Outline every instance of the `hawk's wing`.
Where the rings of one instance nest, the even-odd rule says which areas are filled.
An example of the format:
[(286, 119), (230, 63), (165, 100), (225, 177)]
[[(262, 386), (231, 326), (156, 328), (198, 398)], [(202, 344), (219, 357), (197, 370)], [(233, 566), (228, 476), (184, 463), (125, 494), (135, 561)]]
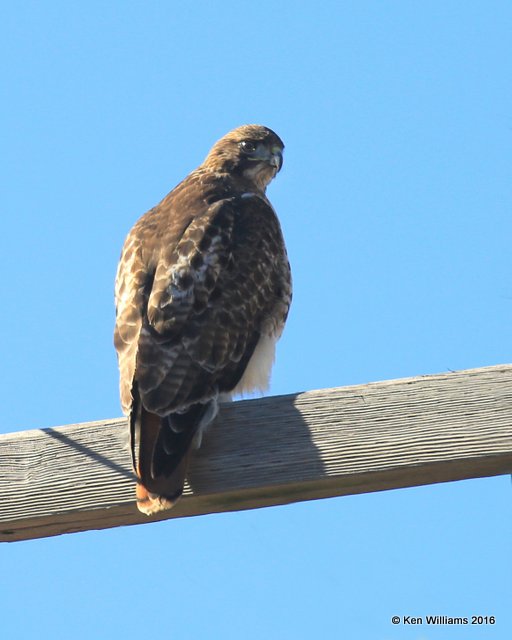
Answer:
[[(257, 196), (249, 198), (237, 197), (217, 202), (200, 215), (191, 220), (173, 246), (165, 246), (165, 235), (161, 237), (160, 246), (144, 253), (139, 242), (145, 236), (142, 223), (127, 240), (128, 252), (120, 264), (118, 278), (118, 312), (115, 337), (120, 359), (121, 377), (121, 393), (125, 410), (130, 410), (131, 403), (129, 393), (136, 379), (144, 407), (162, 416), (213, 396), (218, 391), (231, 391), (237, 384), (262, 332), (279, 335), (285, 320), (290, 298), (290, 275), (279, 223), (270, 205)], [(147, 216), (146, 225), (151, 226), (151, 217)]]
[[(127, 240), (119, 268), (116, 290), (117, 314), (115, 340), (119, 358), (121, 394), (124, 411), (130, 413), (133, 402), (142, 404), (138, 409), (160, 416), (177, 415), (217, 397), (218, 393), (232, 391), (240, 381), (261, 338), (277, 339), (284, 325), (291, 297), (290, 271), (279, 223), (267, 199), (250, 194), (217, 201), (202, 213), (182, 222), (177, 232), (173, 227), (174, 236), (169, 234), (166, 216), (157, 208), (144, 216), (134, 228)], [(141, 425), (141, 444), (145, 434)], [(255, 379), (264, 379), (268, 371)]]

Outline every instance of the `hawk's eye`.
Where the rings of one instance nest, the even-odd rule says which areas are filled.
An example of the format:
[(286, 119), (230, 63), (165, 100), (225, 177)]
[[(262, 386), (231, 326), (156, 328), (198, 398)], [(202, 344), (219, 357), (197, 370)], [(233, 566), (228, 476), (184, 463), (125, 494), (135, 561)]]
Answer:
[(246, 153), (251, 153), (255, 151), (256, 149), (256, 145), (252, 142), (248, 140), (245, 140), (240, 143), (240, 148)]

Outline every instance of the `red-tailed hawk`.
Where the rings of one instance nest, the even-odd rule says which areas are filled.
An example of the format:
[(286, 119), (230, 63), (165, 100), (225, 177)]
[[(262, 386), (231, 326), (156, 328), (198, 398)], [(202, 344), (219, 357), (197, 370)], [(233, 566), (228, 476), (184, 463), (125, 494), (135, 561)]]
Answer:
[(182, 493), (190, 448), (199, 443), (204, 429), (216, 416), (219, 397), (265, 389), (268, 385), (276, 342), (282, 332), (291, 300), (290, 269), (279, 221), (265, 193), (267, 185), (281, 168), (284, 144), (272, 130), (258, 125), (246, 125), (231, 131), (214, 145), (204, 162), (158, 204), (139, 219), (125, 241), (116, 277), (116, 324), (114, 338), (120, 369), (120, 393), (123, 410), (129, 416), (133, 461), (137, 479), (137, 507), (148, 515), (173, 506)]

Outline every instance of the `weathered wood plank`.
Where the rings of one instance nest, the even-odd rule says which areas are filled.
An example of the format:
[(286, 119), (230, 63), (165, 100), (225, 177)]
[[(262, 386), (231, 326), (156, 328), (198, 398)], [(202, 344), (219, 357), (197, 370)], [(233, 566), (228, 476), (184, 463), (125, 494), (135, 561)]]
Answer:
[(0, 541), (13, 541), (86, 530), (149, 522), (154, 520), (275, 505), (299, 501), (507, 473), (512, 470), (512, 364), (460, 372), (390, 381), (233, 403), (222, 408), (220, 421), (209, 431), (201, 450), (194, 456), (184, 497), (173, 510), (150, 519), (137, 511), (134, 502), (134, 485), (124, 418), (0, 436)]

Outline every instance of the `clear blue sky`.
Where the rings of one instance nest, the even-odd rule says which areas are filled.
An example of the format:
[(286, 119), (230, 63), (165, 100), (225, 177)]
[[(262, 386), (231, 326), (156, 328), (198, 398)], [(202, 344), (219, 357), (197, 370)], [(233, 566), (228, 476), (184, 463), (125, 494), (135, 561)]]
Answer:
[[(512, 131), (511, 76), (512, 4), (495, 1), (232, 2), (18, 2), (4, 4), (0, 27), (4, 96), (0, 104), (2, 125), (1, 252), (1, 432), (120, 416), (115, 355), (112, 344), (114, 275), (122, 242), (133, 222), (201, 162), (214, 140), (242, 123), (261, 123), (275, 129), (286, 143), (284, 169), (268, 190), (285, 231), (295, 282), (294, 305), (279, 349), (271, 393), (278, 394), (511, 362), (512, 279), (510, 243), (512, 238), (510, 155)], [(512, 490), (507, 476), (73, 535), (2, 546), (0, 592), (1, 636), (9, 639), (71, 638), (269, 639), (346, 638), (352, 640), (507, 640), (512, 637), (510, 561)], [(496, 616), (494, 627), (393, 627), (391, 616), (402, 615)]]

